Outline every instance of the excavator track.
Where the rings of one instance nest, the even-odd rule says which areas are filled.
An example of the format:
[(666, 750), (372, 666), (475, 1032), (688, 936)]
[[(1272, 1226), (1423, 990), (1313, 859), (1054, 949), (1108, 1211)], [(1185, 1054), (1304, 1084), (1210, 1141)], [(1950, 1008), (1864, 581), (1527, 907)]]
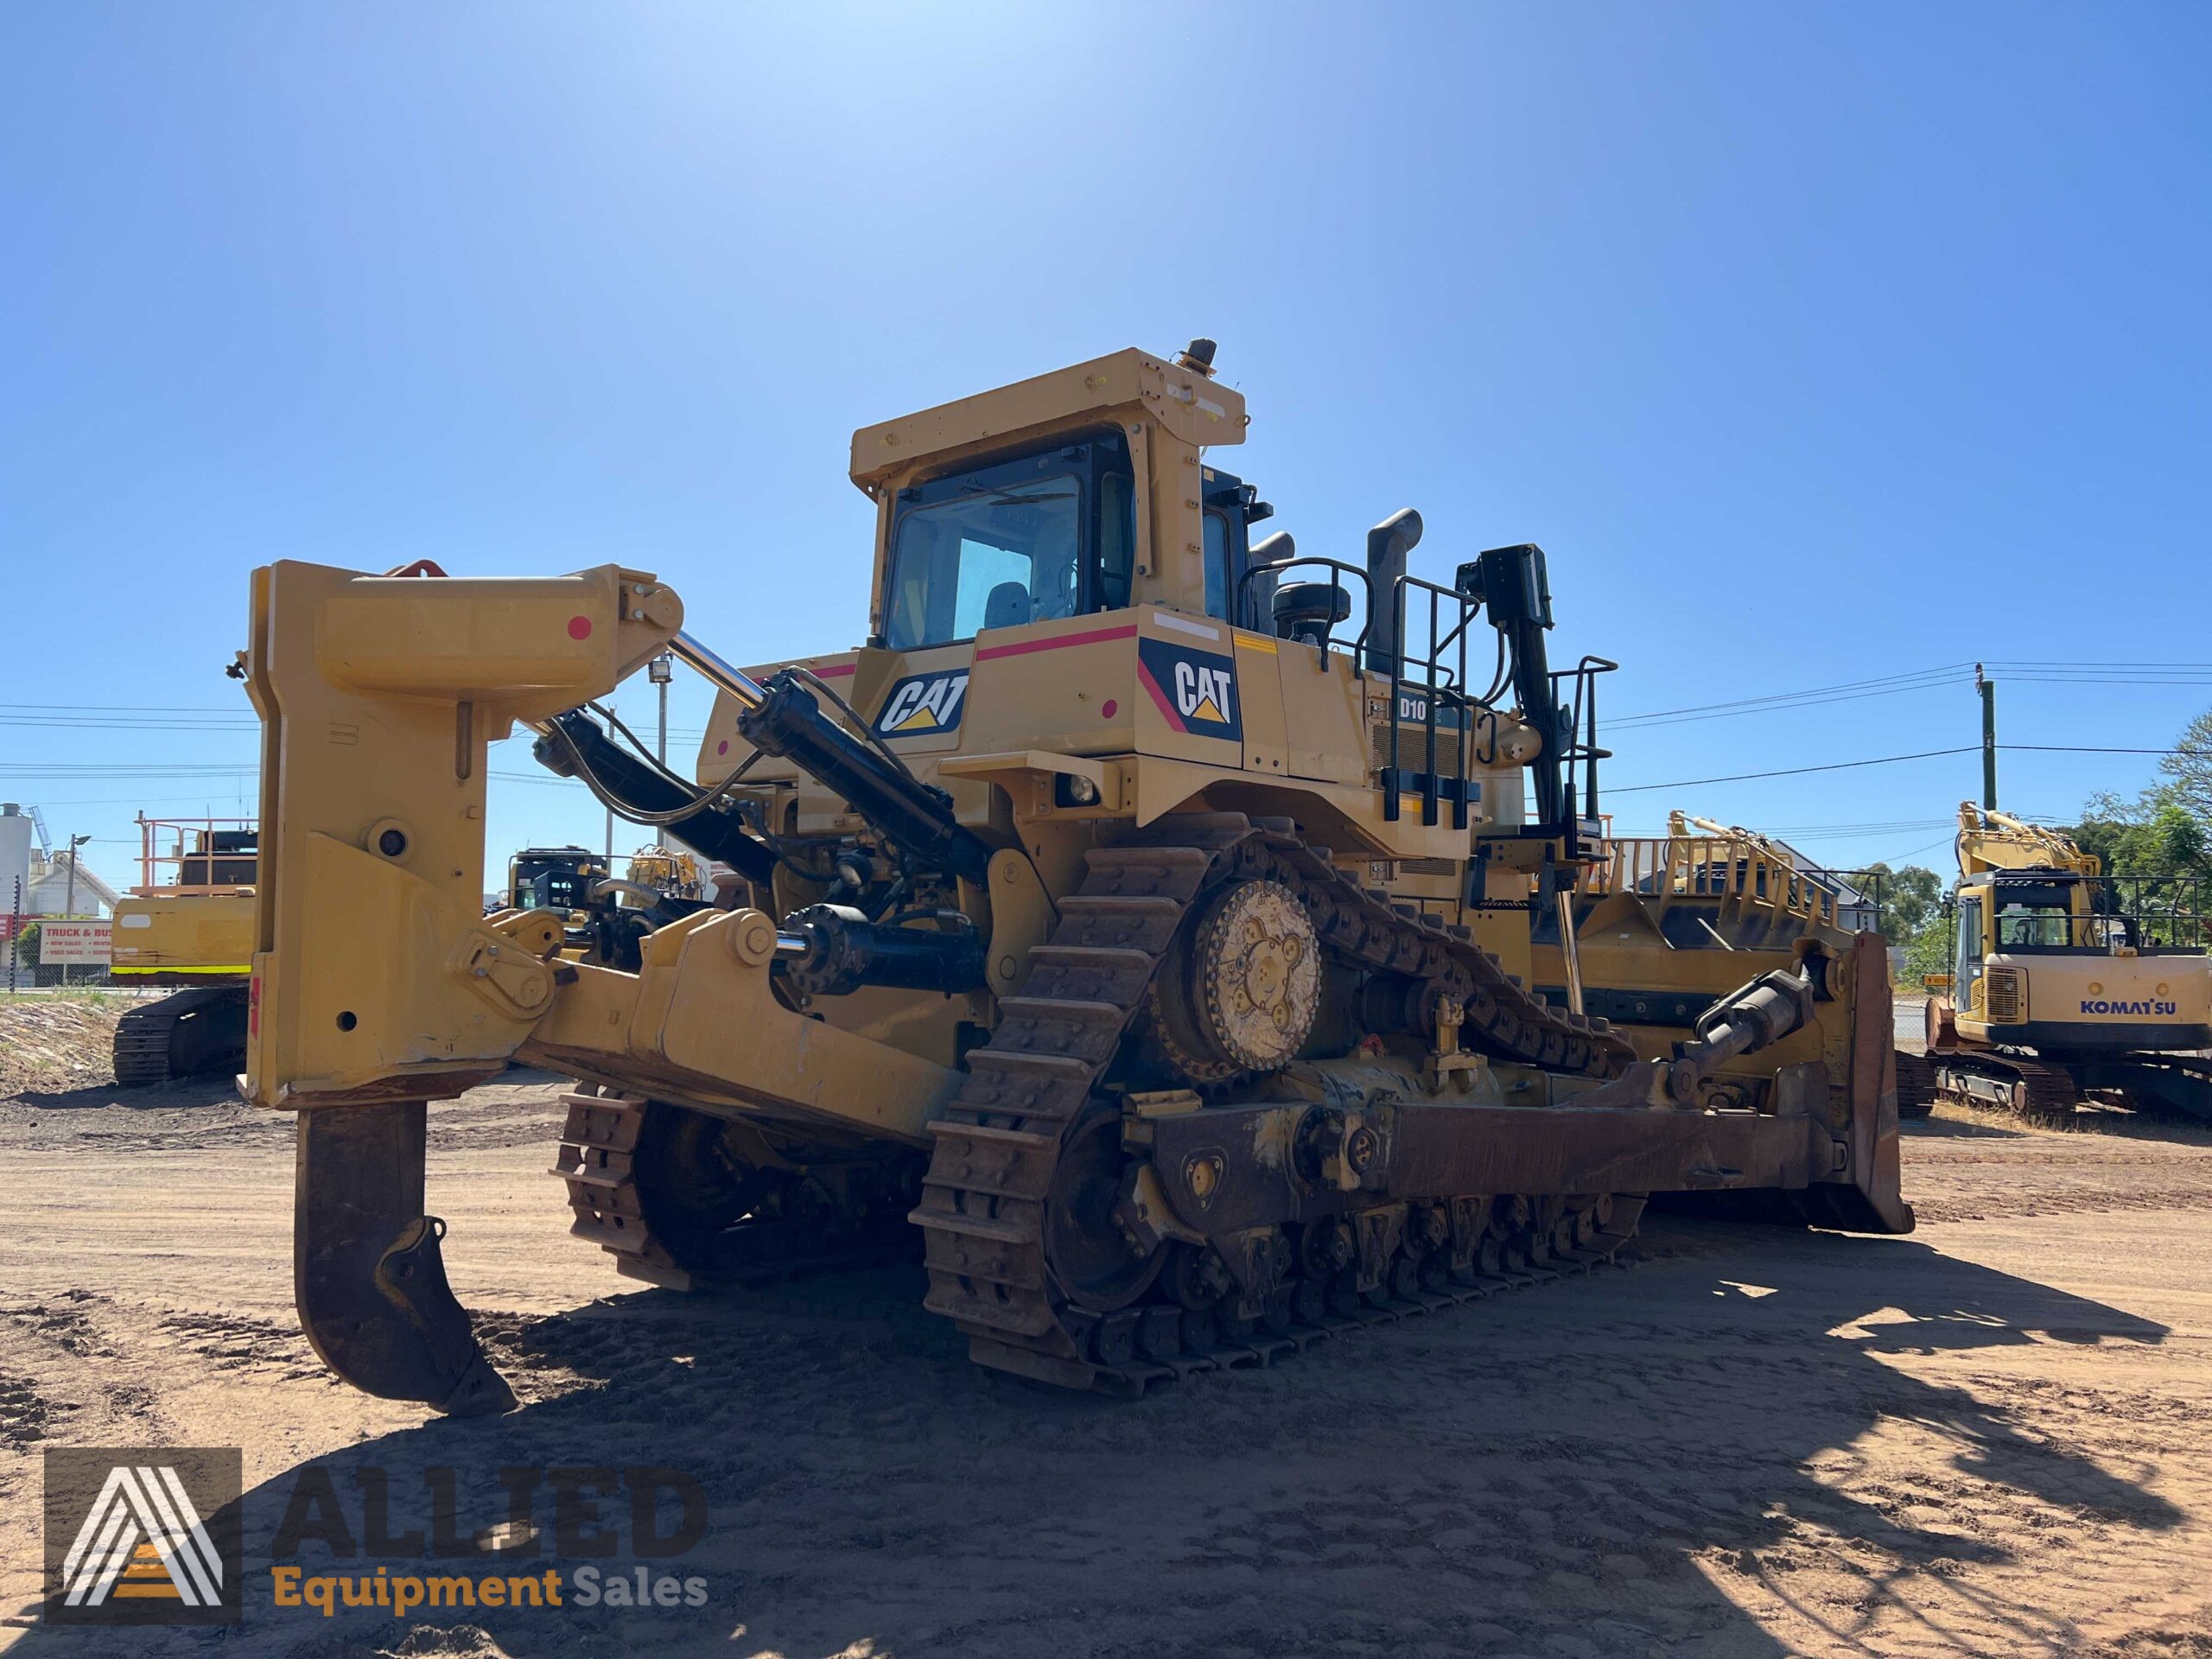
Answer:
[(2012, 1112), (2031, 1122), (2061, 1124), (2071, 1122), (2082, 1099), (2074, 1078), (2063, 1068), (2009, 1053), (1969, 1049), (1930, 1049), (1925, 1058), (1935, 1077), (1936, 1097), (1965, 1105)]
[(1511, 1060), (1606, 1078), (1630, 1065), (1633, 1050), (1600, 1022), (1566, 1014), (1530, 993), (1466, 934), (1355, 884), (1282, 824), (1228, 814), (1180, 817), (1092, 854), (1081, 891), (1063, 900), (1052, 938), (1035, 952), (1020, 995), (1004, 999), (991, 1042), (968, 1055), (969, 1071), (944, 1117), (931, 1125), (937, 1141), (914, 1221), (925, 1233), (929, 1308), (955, 1321), (977, 1363), (1067, 1387), (1138, 1394), (1151, 1382), (1212, 1368), (1260, 1364), (1355, 1325), (1388, 1322), (1610, 1262), (1632, 1236), (1643, 1203), (1640, 1194), (1565, 1203), (1484, 1196), (1452, 1202), (1483, 1234), (1475, 1270), (1458, 1280), (1395, 1253), (1388, 1276), (1362, 1291), (1308, 1277), (1270, 1298), (1266, 1315), (1251, 1325), (1217, 1319), (1212, 1307), (1144, 1299), (1149, 1286), (1135, 1285), (1124, 1306), (1077, 1306), (1060, 1292), (1048, 1256), (1049, 1206), (1062, 1157), (1095, 1127), (1094, 1090), (1118, 1052), (1183, 918), (1203, 892), (1229, 877), (1277, 880), (1299, 893), (1325, 950), (1341, 959), (1442, 984), (1465, 1001), (1467, 1045)]
[(189, 1076), (235, 1071), (244, 1065), (248, 993), (245, 984), (192, 987), (127, 1010), (119, 1020), (113, 1040), (112, 1062), (118, 1083), (127, 1087), (156, 1085)]

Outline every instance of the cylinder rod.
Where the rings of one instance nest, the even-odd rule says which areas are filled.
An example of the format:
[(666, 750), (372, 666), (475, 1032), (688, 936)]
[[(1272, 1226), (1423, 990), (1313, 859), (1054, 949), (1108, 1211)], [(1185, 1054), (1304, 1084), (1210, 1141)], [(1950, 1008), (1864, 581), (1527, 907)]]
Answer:
[(1579, 940), (1576, 935), (1573, 887), (1562, 885), (1554, 893), (1557, 918), (1560, 936), (1569, 1013), (1580, 1016), (1586, 1014), (1585, 995), (1579, 958)]
[(720, 655), (683, 631), (677, 632), (670, 641), (669, 650), (721, 689), (738, 700), (748, 711), (760, 708), (767, 701), (766, 690), (748, 675), (726, 661)]

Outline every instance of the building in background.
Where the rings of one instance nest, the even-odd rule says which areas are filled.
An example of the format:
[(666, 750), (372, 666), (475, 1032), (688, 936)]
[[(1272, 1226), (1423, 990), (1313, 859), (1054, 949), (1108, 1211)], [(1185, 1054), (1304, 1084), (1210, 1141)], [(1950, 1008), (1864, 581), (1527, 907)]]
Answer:
[(0, 803), (0, 918), (19, 908), (28, 911), (34, 836), (34, 821), (17, 803)]
[(112, 913), (119, 894), (92, 871), (79, 865), (76, 853), (61, 849), (43, 859), (33, 856), (23, 908), (27, 915), (50, 916), (107, 917)]

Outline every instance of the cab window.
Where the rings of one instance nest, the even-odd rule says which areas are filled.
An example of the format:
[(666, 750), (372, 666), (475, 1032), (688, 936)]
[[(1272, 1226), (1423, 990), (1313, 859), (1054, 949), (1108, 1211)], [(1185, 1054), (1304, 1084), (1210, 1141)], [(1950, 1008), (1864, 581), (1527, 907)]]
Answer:
[(1135, 538), (1134, 483), (1126, 446), (1116, 433), (940, 477), (899, 492), (893, 522), (881, 643), (899, 651), (968, 640), (982, 632), (1124, 607), (1128, 601)]
[(1080, 487), (1074, 477), (1058, 476), (974, 487), (942, 502), (917, 507), (902, 517), (894, 549), (887, 643), (893, 650), (966, 639), (981, 631), (1077, 613)]
[(1100, 589), (1098, 610), (1126, 609), (1130, 602), (1135, 537), (1134, 480), (1128, 473), (1107, 471), (1100, 480), (1099, 562)]
[(1230, 582), (1230, 537), (1228, 520), (1222, 512), (1209, 510), (1204, 514), (1204, 563), (1205, 607), (1207, 614), (1225, 621), (1229, 620)]
[(1999, 950), (2025, 947), (2063, 947), (2069, 943), (2069, 912), (2063, 905), (2042, 906), (2006, 903), (1996, 912)]
[(1969, 988), (1980, 978), (1983, 970), (1981, 925), (1982, 904), (1979, 897), (1961, 899), (1957, 909), (1957, 940), (1953, 995), (1955, 1006), (1964, 1008), (1970, 1005)]

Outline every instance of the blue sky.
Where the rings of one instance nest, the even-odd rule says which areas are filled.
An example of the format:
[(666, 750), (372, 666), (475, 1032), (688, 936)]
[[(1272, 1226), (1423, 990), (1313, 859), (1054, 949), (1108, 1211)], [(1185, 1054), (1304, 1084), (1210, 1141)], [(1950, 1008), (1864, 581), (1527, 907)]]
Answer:
[[(2212, 664), (2205, 615), (2212, 12), (2199, 5), (1058, 7), (109, 6), (48, 3), (0, 11), (0, 552), (10, 592), (0, 794), (35, 803), (114, 881), (131, 880), (132, 812), (251, 807), (252, 722), (223, 664), (243, 639), (248, 569), (283, 556), (372, 569), (429, 556), (456, 572), (556, 572), (617, 559), (677, 582), (696, 632), (739, 661), (845, 646), (863, 632), (870, 511), (842, 474), (854, 426), (1132, 343), (1162, 351), (1205, 332), (1254, 413), (1249, 442), (1218, 459), (1259, 483), (1304, 550), (1352, 556), (1364, 526), (1410, 503), (1429, 526), (1415, 566), (1435, 575), (1484, 546), (1535, 539), (1550, 552), (1561, 657), (1591, 650), (1623, 662), (1606, 702), (1621, 714), (1731, 702), (1972, 661)], [(1972, 744), (1979, 714), (1964, 673), (1904, 693), (1614, 731), (1621, 827), (1654, 828), (1670, 804), (1787, 831), (1837, 864), (1948, 855), (1944, 819), (1979, 784), (1974, 757), (1640, 793), (1628, 786)], [(2212, 701), (2212, 670), (2111, 685), (2008, 672), (1999, 702), (2008, 741), (2157, 747)], [(2151, 756), (2007, 754), (2005, 804), (2051, 816), (2148, 779)], [(490, 845), (601, 836), (580, 789), (499, 778)], [(675, 725), (696, 731), (704, 698), (680, 685)], [(103, 617), (90, 635), (55, 619), (84, 601)]]

